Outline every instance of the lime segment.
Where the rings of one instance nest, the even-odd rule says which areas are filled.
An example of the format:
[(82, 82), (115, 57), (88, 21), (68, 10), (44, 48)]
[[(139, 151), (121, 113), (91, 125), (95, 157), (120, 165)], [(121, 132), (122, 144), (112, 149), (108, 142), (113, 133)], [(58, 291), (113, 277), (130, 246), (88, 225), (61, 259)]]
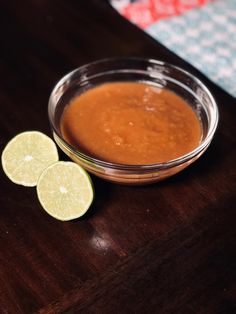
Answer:
[(86, 171), (74, 162), (66, 162), (60, 161), (53, 164), (43, 171), (38, 181), (37, 188), (37, 192), (40, 203), (46, 212), (50, 215), (59, 220), (66, 221), (81, 217), (88, 209), (92, 203), (94, 194), (91, 180)]
[(44, 169), (50, 165), (58, 161), (58, 154), (56, 146), (52, 139), (40, 132), (36, 131), (28, 131), (19, 134), (12, 139), (8, 143), (4, 149), (1, 157), (2, 161), (3, 170), (10, 180), (17, 184), (28, 186), (36, 186), (39, 177)]

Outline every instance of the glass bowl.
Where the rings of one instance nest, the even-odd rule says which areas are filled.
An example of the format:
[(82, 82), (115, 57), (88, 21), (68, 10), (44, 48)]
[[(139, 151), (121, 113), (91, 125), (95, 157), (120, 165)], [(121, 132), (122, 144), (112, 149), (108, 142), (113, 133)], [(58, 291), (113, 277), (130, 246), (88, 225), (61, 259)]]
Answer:
[[(207, 148), (211, 142), (215, 133), (218, 122), (218, 111), (216, 103), (210, 92), (204, 84), (198, 79), (184, 70), (168, 63), (150, 59), (128, 58), (116, 58), (114, 59), (105, 59), (88, 64), (76, 69), (65, 76), (56, 84), (50, 96), (48, 108), (49, 118), (54, 138), (59, 147), (74, 161), (79, 164), (89, 172), (106, 180), (118, 183), (127, 184), (144, 184), (156, 182), (171, 176), (182, 170), (199, 158)], [(176, 159), (161, 163), (140, 165), (129, 165), (112, 163), (92, 157), (69, 144), (63, 137), (60, 130), (60, 121), (64, 108), (67, 106), (71, 99), (87, 90), (100, 84), (117, 81), (122, 82), (128, 82), (132, 81), (149, 83), (161, 88), (165, 88), (177, 94), (187, 101), (195, 112), (200, 122), (202, 130), (202, 137), (198, 147), (186, 154)]]

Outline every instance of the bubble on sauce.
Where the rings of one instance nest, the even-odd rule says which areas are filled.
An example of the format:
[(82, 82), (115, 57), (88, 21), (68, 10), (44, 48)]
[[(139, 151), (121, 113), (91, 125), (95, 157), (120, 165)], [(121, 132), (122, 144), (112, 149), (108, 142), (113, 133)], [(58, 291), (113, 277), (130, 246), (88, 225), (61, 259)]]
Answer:
[(123, 144), (124, 143), (124, 139), (120, 136), (118, 135), (113, 137), (113, 142), (114, 140), (115, 145), (119, 146)]
[(156, 108), (155, 107), (145, 106), (146, 111), (156, 111)]

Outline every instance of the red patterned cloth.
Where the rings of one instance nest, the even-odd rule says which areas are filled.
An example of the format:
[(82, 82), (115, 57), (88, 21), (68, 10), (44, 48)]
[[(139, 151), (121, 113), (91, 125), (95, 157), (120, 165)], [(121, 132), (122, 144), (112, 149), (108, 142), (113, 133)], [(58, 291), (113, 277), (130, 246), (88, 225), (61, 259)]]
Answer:
[(135, 24), (142, 28), (145, 28), (157, 21), (162, 19), (181, 14), (184, 12), (193, 8), (201, 6), (214, 0), (138, 0), (134, 1), (130, 0), (131, 1), (123, 0), (113, 0), (111, 2), (113, 6), (117, 8), (120, 13)]

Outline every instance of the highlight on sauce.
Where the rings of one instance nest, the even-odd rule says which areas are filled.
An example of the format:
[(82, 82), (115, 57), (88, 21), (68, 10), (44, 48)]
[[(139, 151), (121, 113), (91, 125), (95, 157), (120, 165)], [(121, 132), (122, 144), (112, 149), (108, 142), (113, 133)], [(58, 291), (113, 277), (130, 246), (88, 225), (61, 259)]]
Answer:
[(61, 118), (60, 125), (62, 136), (65, 140), (80, 151), (92, 157), (108, 162), (132, 165), (144, 165), (170, 161), (186, 154), (196, 148), (201, 140), (202, 131), (200, 122), (196, 114), (188, 103), (182, 98), (169, 90), (157, 87), (148, 83), (136, 82), (113, 82), (99, 85), (88, 90), (72, 99), (65, 109)]

